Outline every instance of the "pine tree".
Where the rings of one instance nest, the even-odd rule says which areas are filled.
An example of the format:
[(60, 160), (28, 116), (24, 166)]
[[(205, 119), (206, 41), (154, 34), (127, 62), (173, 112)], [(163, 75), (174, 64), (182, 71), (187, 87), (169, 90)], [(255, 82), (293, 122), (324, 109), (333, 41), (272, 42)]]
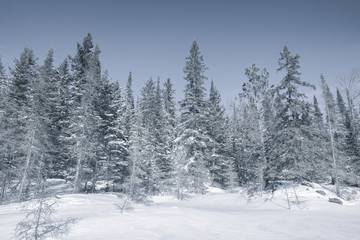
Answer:
[(336, 93), (337, 117), (338, 118), (337, 125), (337, 130), (335, 135), (335, 139), (338, 146), (338, 150), (341, 154), (340, 160), (338, 162), (338, 177), (342, 179), (342, 182), (349, 184), (357, 184), (356, 170), (354, 166), (358, 158), (357, 135), (353, 128), (352, 118), (350, 113), (350, 109), (347, 107), (338, 88)]
[(6, 97), (8, 90), (8, 83), (7, 78), (5, 73), (5, 69), (2, 63), (1, 58), (0, 59), (0, 120), (1, 120), (4, 114), (5, 108)]
[(60, 106), (59, 83), (59, 76), (58, 72), (53, 65), (53, 49), (50, 49), (43, 65), (40, 69), (37, 91), (37, 96), (36, 100), (38, 108), (35, 114), (39, 117), (43, 124), (42, 130), (45, 159), (45, 167), (49, 177), (58, 175), (54, 173), (58, 170), (53, 166), (60, 161), (59, 156), (61, 149), (60, 144)]
[[(162, 185), (163, 191), (171, 191), (172, 187), (174, 186), (174, 182), (172, 181), (174, 174), (174, 160), (172, 159), (172, 155), (175, 147), (174, 142), (176, 137), (175, 132), (177, 120), (175, 110), (176, 112), (175, 99), (175, 90), (173, 90), (173, 85), (169, 77), (164, 84), (164, 89), (162, 90), (163, 118), (163, 124), (164, 124), (163, 128), (164, 148), (164, 160), (161, 168), (163, 173), (162, 180)], [(159, 97), (160, 91), (159, 93), (160, 86), (157, 86), (157, 100)]]
[[(169, 152), (168, 148), (171, 147), (167, 144), (169, 139), (165, 134), (172, 134), (171, 129), (171, 125), (169, 128), (168, 124), (171, 124), (166, 117), (167, 114), (165, 110), (163, 99), (162, 90), (160, 86), (160, 79), (158, 78), (155, 89), (154, 108), (154, 126), (153, 131), (155, 143), (154, 148), (155, 146), (155, 162), (159, 171), (159, 191), (166, 191), (167, 185), (169, 185), (169, 181), (171, 176), (172, 170), (172, 166), (171, 161), (167, 155)], [(170, 104), (168, 107), (171, 108)]]
[(178, 136), (176, 141), (179, 142), (180, 146), (183, 146), (187, 153), (186, 157), (187, 161), (186, 165), (184, 166), (188, 174), (189, 182), (190, 185), (185, 187), (192, 192), (200, 192), (204, 193), (205, 189), (205, 185), (208, 181), (208, 171), (206, 168), (206, 163), (209, 158), (208, 144), (209, 140), (206, 129), (207, 125), (207, 119), (208, 103), (205, 98), (205, 93), (204, 82), (207, 78), (204, 74), (206, 68), (200, 51), (196, 41), (194, 40), (190, 50), (190, 54), (186, 59), (186, 65), (184, 69), (186, 84), (184, 99), (180, 102), (181, 113), (177, 132)]
[(335, 135), (337, 130), (336, 129), (337, 120), (336, 119), (336, 115), (335, 102), (333, 98), (332, 94), (327, 84), (323, 75), (321, 75), (321, 80), (323, 95), (325, 101), (326, 117), (327, 126), (330, 137), (331, 150), (333, 169), (333, 180), (335, 184), (336, 188), (336, 193), (339, 197), (340, 196), (340, 192), (338, 180), (338, 154), (336, 140)]
[(11, 171), (10, 175), (16, 176), (19, 180), (17, 199), (20, 201), (24, 199), (24, 190), (30, 183), (30, 176), (32, 161), (32, 156), (34, 151), (35, 139), (37, 132), (36, 126), (38, 122), (35, 123), (34, 107), (34, 103), (33, 99), (34, 89), (38, 75), (38, 68), (33, 51), (26, 47), (21, 54), (19, 59), (15, 59), (15, 67), (10, 71), (12, 76), (10, 79), (8, 106), (5, 113), (5, 120), (4, 125), (6, 128), (7, 140), (4, 144), (7, 150), (8, 157), (6, 161), (11, 169), (17, 169), (16, 173)]
[[(93, 46), (92, 41), (92, 36), (89, 34), (85, 37), (82, 45), (78, 44), (77, 51), (77, 55), (72, 59), (72, 64), (74, 83), (72, 89), (73, 93), (71, 102), (73, 106), (69, 128), (72, 135), (67, 139), (73, 143), (69, 150), (72, 152), (72, 159), (75, 160), (74, 179), (74, 186), (73, 193), (80, 192), (82, 183), (84, 184), (83, 190), (94, 192), (97, 179), (98, 163), (98, 154), (102, 146), (99, 142), (99, 130), (101, 123), (101, 118), (96, 108), (99, 98), (99, 84), (101, 76), (101, 71), (99, 57), (100, 51), (97, 46), (93, 52), (92, 50)], [(88, 185), (89, 180), (91, 184), (89, 189)]]
[(144, 167), (147, 176), (146, 188), (148, 193), (152, 194), (158, 191), (161, 178), (161, 170), (160, 168), (164, 159), (164, 134), (161, 133), (163, 125), (163, 115), (162, 111), (160, 89), (156, 90), (155, 82), (150, 78), (145, 84), (141, 92), (141, 97), (139, 101), (139, 107), (143, 132), (143, 147)]
[(7, 148), (6, 144), (7, 140), (7, 135), (6, 120), (5, 118), (9, 87), (8, 78), (5, 73), (5, 69), (0, 58), (0, 159), (1, 163), (0, 170), (0, 187), (1, 191), (0, 196), (0, 204), (2, 204), (6, 191), (6, 184), (9, 177), (10, 169), (9, 155), (7, 153)]
[(72, 155), (70, 150), (72, 145), (71, 136), (72, 134), (70, 128), (71, 120), (73, 111), (75, 110), (74, 106), (75, 96), (75, 85), (74, 78), (71, 76), (69, 68), (68, 60), (66, 59), (58, 66), (59, 80), (59, 97), (60, 95), (59, 104), (59, 127), (60, 125), (59, 134), (59, 147), (60, 151), (59, 156), (59, 160), (53, 165), (56, 170), (56, 177), (63, 178), (70, 178), (69, 171), (72, 166)]
[(312, 170), (311, 164), (313, 164), (311, 154), (313, 150), (305, 152), (301, 148), (311, 147), (310, 141), (314, 141), (314, 139), (310, 139), (309, 135), (311, 130), (306, 124), (303, 118), (307, 105), (304, 99), (306, 95), (297, 91), (300, 86), (314, 88), (314, 86), (306, 82), (300, 80), (299, 63), (299, 55), (292, 55), (286, 46), (280, 54), (279, 65), (278, 71), (285, 71), (285, 76), (277, 87), (277, 112), (276, 117), (277, 121), (275, 130), (276, 134), (274, 139), (274, 143), (272, 147), (270, 173), (269, 177), (274, 180), (278, 179), (295, 180), (300, 180), (307, 177), (307, 173)]
[(125, 130), (126, 128), (125, 136), (128, 141), (130, 139), (130, 135), (133, 122), (135, 118), (134, 119), (135, 111), (135, 104), (133, 92), (132, 87), (133, 78), (132, 80), (132, 74), (130, 71), (128, 78), (126, 86), (125, 97), (126, 108), (125, 115)]
[(229, 159), (225, 151), (226, 137), (226, 123), (224, 115), (225, 110), (221, 104), (221, 99), (220, 94), (214, 85), (213, 80), (211, 83), (209, 99), (208, 126), (207, 131), (211, 140), (210, 147), (211, 155), (208, 161), (207, 166), (209, 170), (211, 179), (212, 185), (219, 186), (223, 188), (227, 186), (229, 181), (228, 176)]
[(324, 129), (323, 115), (321, 111), (319, 106), (318, 101), (315, 95), (314, 95), (313, 99), (314, 113), (314, 124), (317, 129), (321, 131), (325, 130)]
[[(125, 139), (125, 122), (124, 118), (125, 106), (125, 102), (121, 94), (121, 90), (118, 82), (114, 82), (109, 85), (110, 97), (110, 102), (109, 109), (106, 113), (107, 118), (105, 136), (104, 135), (107, 157), (106, 155), (105, 172), (101, 173), (105, 175), (105, 180), (111, 180), (113, 188), (112, 186), (113, 191), (119, 191), (123, 190), (124, 186), (123, 185), (126, 181), (128, 174), (128, 162), (126, 158), (128, 154), (128, 144)], [(108, 78), (106, 70), (103, 77), (104, 78)]]

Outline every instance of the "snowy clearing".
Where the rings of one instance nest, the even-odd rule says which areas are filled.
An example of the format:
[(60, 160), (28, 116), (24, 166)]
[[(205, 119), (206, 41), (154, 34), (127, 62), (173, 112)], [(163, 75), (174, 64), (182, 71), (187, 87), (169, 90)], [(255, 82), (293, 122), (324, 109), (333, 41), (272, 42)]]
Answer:
[[(342, 199), (343, 205), (328, 202), (329, 197), (334, 196), (329, 187), (314, 184), (313, 187), (297, 186), (296, 191), (300, 204), (296, 204), (296, 197), (292, 188), (287, 189), (289, 198), (291, 202), (291, 211), (287, 209), (286, 189), (280, 189), (271, 194), (249, 198), (245, 191), (240, 190), (235, 193), (227, 193), (215, 188), (210, 188), (208, 194), (191, 196), (182, 202), (170, 196), (160, 196), (154, 197), (150, 207), (134, 203), (132, 210), (125, 210), (122, 214), (118, 206), (123, 201), (114, 194), (62, 194), (56, 216), (60, 218), (72, 217), (78, 219), (69, 235), (63, 238), (68, 240), (101, 239), (144, 239), (148, 240), (189, 239), (224, 239), (303, 239), (337, 239), (358, 240), (360, 235), (360, 189), (348, 188), (349, 201)], [(15, 225), (25, 214), (19, 210), (19, 204), (11, 204), (0, 207), (0, 225), (1, 239), (11, 239)], [(319, 194), (315, 190), (323, 190), (326, 196)]]

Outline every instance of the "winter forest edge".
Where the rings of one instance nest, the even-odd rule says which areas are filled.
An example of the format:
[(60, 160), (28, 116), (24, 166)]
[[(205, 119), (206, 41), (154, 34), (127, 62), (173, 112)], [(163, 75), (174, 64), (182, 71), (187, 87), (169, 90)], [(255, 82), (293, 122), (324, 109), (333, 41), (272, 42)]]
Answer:
[(23, 201), (35, 198), (42, 192), (47, 179), (56, 178), (64, 179), (71, 184), (73, 193), (119, 192), (136, 201), (143, 202), (153, 195), (170, 194), (182, 199), (189, 193), (204, 193), (209, 185), (229, 190), (241, 186), (253, 191), (262, 192), (272, 188), (280, 181), (331, 183), (335, 185), (336, 193), (341, 198), (341, 186), (358, 186), (360, 169), (359, 114), (351, 90), (360, 80), (359, 73), (343, 80), (344, 97), (339, 88), (334, 95), (322, 74), (319, 78), (324, 105), (321, 109), (315, 96), (310, 102), (301, 90), (305, 88), (315, 88), (313, 84), (301, 80), (299, 55), (293, 55), (285, 45), (278, 60), (278, 71), (284, 75), (276, 86), (269, 86), (269, 73), (254, 64), (244, 70), (247, 80), (239, 91), (239, 101), (226, 112), (213, 81), (208, 93), (205, 88), (206, 66), (196, 41), (192, 43), (189, 56), (185, 60), (184, 75), (185, 83), (184, 98), (177, 102), (170, 78), (163, 83), (151, 79), (146, 82), (137, 101), (133, 93), (131, 72), (123, 90), (117, 81), (111, 83), (107, 72), (102, 70), (99, 58), (100, 48), (93, 45), (92, 37), (89, 33), (77, 47), (76, 54), (68, 58), (58, 67), (54, 67), (53, 50), (49, 51), (43, 65), (39, 66), (31, 48), (25, 48), (6, 75), (4, 66), (0, 63), (0, 204)]

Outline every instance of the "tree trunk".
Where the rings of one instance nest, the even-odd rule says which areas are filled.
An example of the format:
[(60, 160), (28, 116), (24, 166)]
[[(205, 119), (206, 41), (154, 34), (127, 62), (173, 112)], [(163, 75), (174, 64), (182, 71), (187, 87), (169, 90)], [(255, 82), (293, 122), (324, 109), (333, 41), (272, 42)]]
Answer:
[(79, 180), (81, 168), (82, 160), (82, 151), (83, 150), (79, 149), (80, 147), (80, 143), (78, 140), (77, 144), (77, 148), (78, 146), (79, 151), (77, 162), (75, 176), (74, 182), (74, 186), (73, 193), (78, 193), (79, 191), (79, 184), (80, 186)]
[(29, 146), (27, 154), (24, 168), (22, 176), (20, 183), (18, 199), (18, 201), (21, 201), (22, 194), (26, 179), (27, 179), (27, 177), (30, 165), (31, 156), (32, 154), (33, 144), (35, 136), (35, 130), (32, 130), (30, 140)]
[(337, 170), (337, 162), (335, 152), (335, 144), (333, 132), (333, 128), (332, 124), (330, 120), (330, 114), (328, 105), (326, 103), (326, 110), (328, 114), (328, 120), (329, 130), (331, 145), (332, 154), (333, 164), (333, 171), (335, 182), (336, 194), (339, 198), (340, 197), (340, 193), (338, 181)]

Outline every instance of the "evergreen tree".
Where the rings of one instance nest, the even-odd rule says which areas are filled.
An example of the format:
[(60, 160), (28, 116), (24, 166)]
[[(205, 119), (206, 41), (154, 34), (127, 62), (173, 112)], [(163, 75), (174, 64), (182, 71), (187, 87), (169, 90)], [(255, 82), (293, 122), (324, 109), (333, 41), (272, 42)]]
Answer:
[(337, 108), (337, 119), (338, 117), (337, 126), (337, 130), (335, 135), (335, 139), (337, 143), (338, 147), (338, 151), (340, 151), (342, 155), (338, 164), (337, 169), (338, 173), (338, 177), (341, 178), (344, 183), (351, 184), (356, 184), (358, 180), (356, 176), (356, 169), (354, 169), (354, 163), (356, 163), (358, 159), (358, 150), (356, 132), (353, 127), (357, 123), (353, 124), (352, 119), (350, 112), (351, 110), (347, 107), (338, 88), (337, 90), (336, 96)]
[(42, 67), (41, 65), (40, 70), (37, 91), (35, 96), (38, 108), (35, 114), (40, 118), (43, 124), (43, 140), (45, 159), (45, 168), (49, 177), (58, 175), (55, 173), (58, 169), (54, 167), (60, 160), (58, 157), (61, 151), (60, 138), (60, 106), (59, 83), (59, 76), (58, 72), (53, 65), (53, 49), (50, 49)]
[[(99, 85), (101, 74), (99, 55), (100, 52), (97, 46), (93, 52), (92, 36), (89, 34), (85, 37), (82, 45), (78, 44), (77, 51), (77, 55), (72, 59), (72, 65), (74, 82), (72, 99), (71, 101), (73, 105), (72, 110), (70, 123), (69, 127), (71, 134), (69, 141), (73, 142), (69, 150), (72, 152), (72, 159), (76, 162), (72, 165), (75, 167), (73, 175), (74, 177), (74, 193), (79, 192), (83, 183), (83, 190), (93, 192), (95, 189), (95, 184), (97, 180), (98, 162), (99, 151), (102, 146), (99, 140), (99, 130), (101, 123), (101, 118), (96, 108), (99, 101)], [(92, 184), (88, 188), (88, 182)]]
[(4, 121), (4, 125), (7, 130), (7, 140), (4, 145), (6, 148), (7, 155), (8, 157), (6, 161), (8, 163), (9, 169), (17, 169), (17, 171), (12, 172), (9, 174), (17, 177), (20, 183), (18, 186), (18, 200), (23, 200), (25, 189), (30, 183), (31, 168), (35, 142), (35, 137), (38, 132), (37, 131), (36, 126), (38, 122), (35, 123), (33, 107), (34, 86), (38, 75), (38, 68), (33, 51), (26, 47), (21, 54), (19, 59), (15, 59), (15, 67), (10, 70), (12, 76), (10, 79), (8, 106), (5, 113)]
[[(175, 110), (176, 112), (175, 99), (175, 90), (173, 90), (173, 85), (169, 77), (164, 84), (163, 94), (162, 99), (163, 97), (163, 120), (164, 124), (163, 128), (164, 148), (164, 163), (161, 168), (164, 174), (162, 177), (163, 188), (171, 188), (173, 185), (172, 177), (174, 173), (174, 162), (172, 156), (175, 147), (174, 142), (176, 135), (176, 130), (175, 132), (177, 122), (176, 115)], [(157, 99), (159, 94), (159, 86), (157, 86)]]
[(71, 121), (75, 103), (75, 79), (71, 76), (69, 68), (68, 60), (66, 59), (58, 66), (59, 82), (59, 127), (60, 125), (59, 134), (59, 146), (60, 150), (59, 159), (54, 165), (54, 169), (57, 169), (56, 173), (56, 177), (63, 178), (70, 178), (69, 171), (72, 166), (72, 155), (70, 150), (72, 145), (71, 137), (72, 135), (70, 128)]
[(185, 166), (188, 176), (190, 185), (185, 187), (192, 192), (200, 192), (204, 193), (205, 189), (205, 185), (208, 181), (208, 171), (206, 168), (207, 161), (209, 158), (209, 148), (208, 150), (209, 137), (207, 133), (207, 119), (208, 103), (205, 96), (204, 80), (208, 79), (204, 74), (206, 68), (200, 51), (196, 41), (194, 40), (190, 50), (190, 54), (186, 59), (186, 65), (184, 69), (186, 83), (185, 92), (185, 97), (180, 103), (181, 113), (177, 132), (178, 136), (176, 141), (186, 150), (186, 156), (187, 162)]
[(9, 177), (10, 169), (9, 170), (10, 165), (9, 158), (7, 150), (8, 150), (6, 145), (7, 141), (7, 133), (8, 129), (6, 127), (6, 121), (5, 116), (8, 96), (9, 86), (8, 79), (5, 73), (5, 69), (0, 58), (0, 162), (2, 163), (0, 169), (0, 190), (1, 188), (0, 197), (0, 204), (2, 204), (6, 191), (6, 184)]
[(336, 187), (336, 193), (339, 197), (340, 196), (340, 192), (338, 180), (338, 154), (336, 140), (337, 122), (336, 115), (335, 102), (333, 98), (332, 94), (327, 84), (323, 75), (321, 75), (321, 80), (323, 95), (325, 101), (326, 117), (327, 126), (328, 130), (328, 134), (330, 135), (331, 153), (332, 157), (333, 171), (332, 177)]
[(311, 130), (306, 124), (303, 117), (307, 107), (305, 100), (305, 94), (299, 92), (298, 87), (307, 87), (314, 88), (314, 86), (306, 82), (300, 80), (299, 63), (299, 55), (292, 55), (286, 46), (280, 54), (279, 65), (278, 71), (285, 71), (285, 76), (277, 87), (277, 112), (276, 119), (277, 121), (275, 129), (276, 133), (273, 146), (272, 145), (270, 173), (269, 178), (274, 179), (300, 180), (307, 177), (308, 172), (312, 170), (312, 156), (313, 150), (306, 149), (307, 153), (301, 149), (306, 148), (311, 148), (311, 142), (316, 140), (310, 138)]
[(317, 129), (321, 131), (325, 130), (324, 129), (323, 115), (321, 111), (319, 106), (318, 101), (315, 95), (314, 95), (313, 99), (314, 113), (314, 124)]
[[(171, 161), (167, 155), (169, 152), (168, 139), (166, 134), (172, 134), (171, 129), (169, 130), (168, 124), (171, 124), (166, 117), (166, 113), (163, 100), (162, 90), (160, 86), (160, 79), (158, 79), (156, 85), (155, 91), (154, 106), (154, 125), (153, 132), (155, 144), (154, 143), (155, 153), (155, 162), (159, 171), (159, 191), (165, 191), (169, 182), (171, 176), (172, 166)], [(171, 107), (169, 102), (168, 103), (169, 111)]]
[(8, 90), (8, 85), (7, 78), (5, 74), (5, 69), (2, 63), (1, 58), (0, 59), (0, 120), (2, 119), (4, 112), (5, 107), (6, 97)]
[(224, 115), (225, 110), (221, 104), (221, 99), (220, 94), (215, 87), (212, 80), (211, 85), (209, 98), (208, 127), (207, 131), (211, 140), (209, 148), (210, 148), (211, 155), (208, 161), (208, 168), (210, 172), (210, 177), (212, 185), (219, 186), (223, 188), (227, 186), (229, 181), (228, 176), (229, 159), (225, 151), (226, 137), (226, 123)]
[(146, 83), (141, 92), (141, 97), (139, 103), (139, 108), (141, 112), (142, 125), (142, 129), (144, 129), (143, 136), (143, 145), (144, 143), (143, 156), (148, 161), (144, 162), (148, 180), (146, 188), (148, 193), (152, 194), (160, 190), (160, 186), (163, 179), (166, 178), (166, 171), (169, 167), (165, 155), (164, 121), (164, 115), (161, 96), (160, 81), (155, 86), (155, 82), (151, 78)]
[(133, 80), (132, 78), (132, 74), (130, 71), (128, 78), (126, 86), (125, 97), (126, 108), (125, 115), (125, 130), (126, 128), (125, 136), (127, 140), (129, 140), (133, 121), (134, 121), (135, 109), (135, 103), (133, 94), (132, 85)]
[[(113, 185), (113, 191), (123, 190), (123, 185), (126, 181), (128, 174), (128, 162), (126, 158), (128, 155), (128, 144), (125, 138), (125, 121), (124, 117), (125, 107), (125, 101), (122, 96), (120, 87), (118, 82), (114, 82), (109, 85), (110, 95), (110, 103), (108, 112), (106, 113), (107, 119), (106, 126), (106, 130), (104, 138), (106, 142), (107, 159), (105, 165), (105, 172), (101, 173), (105, 175), (106, 179), (112, 181)], [(108, 78), (106, 71), (103, 78)]]

